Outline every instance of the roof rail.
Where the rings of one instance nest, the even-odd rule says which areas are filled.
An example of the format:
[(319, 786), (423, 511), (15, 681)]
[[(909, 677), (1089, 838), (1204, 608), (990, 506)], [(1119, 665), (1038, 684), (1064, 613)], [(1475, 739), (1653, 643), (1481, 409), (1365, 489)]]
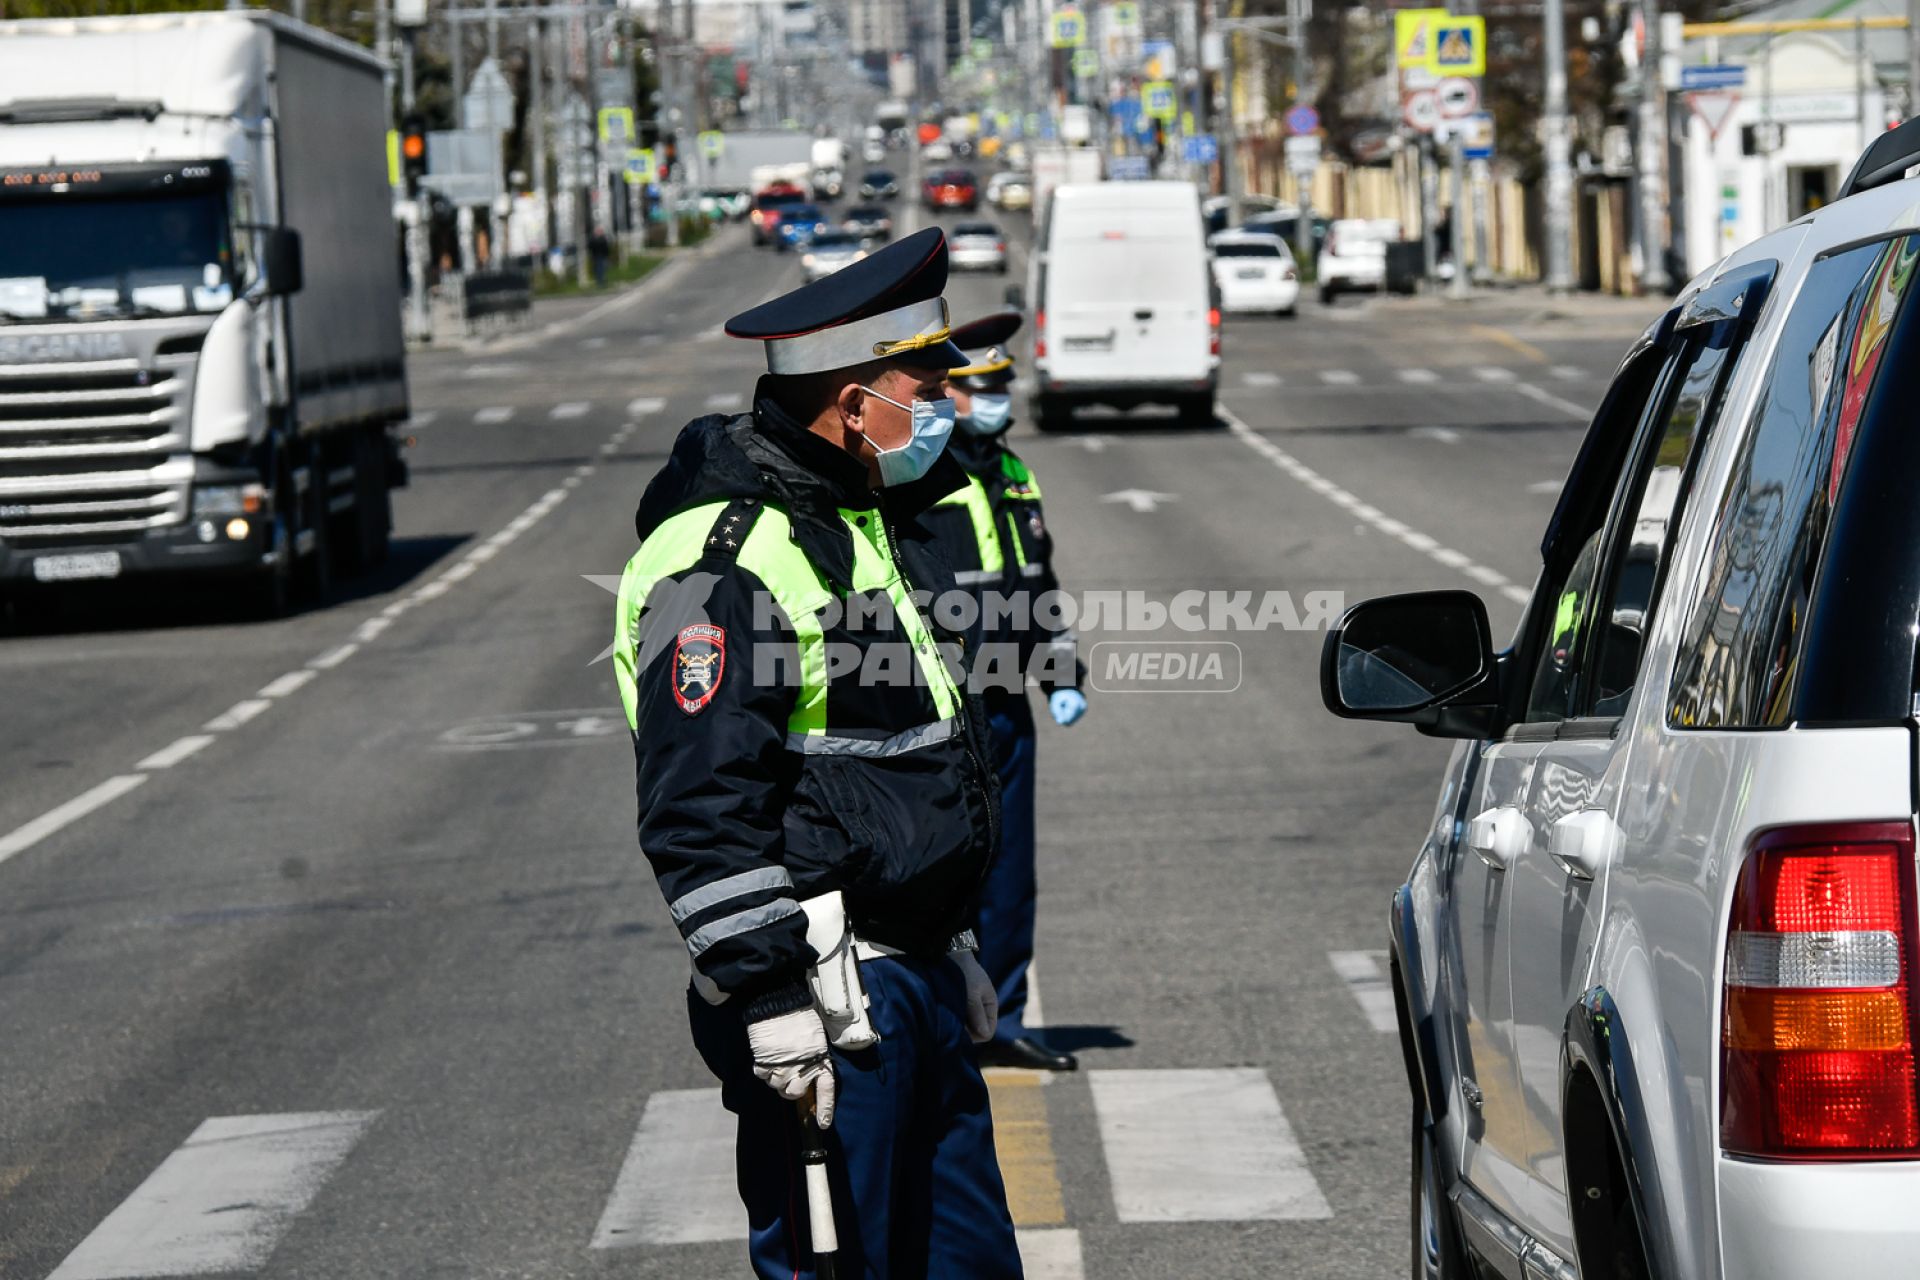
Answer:
[(1899, 180), (1908, 170), (1920, 164), (1920, 117), (1908, 121), (1884, 134), (1869, 146), (1859, 159), (1840, 190), (1839, 199)]

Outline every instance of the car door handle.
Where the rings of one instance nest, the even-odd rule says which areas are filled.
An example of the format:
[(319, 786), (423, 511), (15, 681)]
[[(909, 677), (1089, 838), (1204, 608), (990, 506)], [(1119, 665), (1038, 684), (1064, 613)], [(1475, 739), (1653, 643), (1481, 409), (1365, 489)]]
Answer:
[(1605, 809), (1589, 808), (1566, 815), (1555, 822), (1550, 832), (1549, 845), (1550, 857), (1572, 878), (1589, 881), (1595, 879), (1617, 855), (1624, 842), (1623, 832)]
[(1503, 872), (1511, 866), (1531, 844), (1533, 832), (1524, 814), (1515, 806), (1498, 806), (1475, 817), (1468, 823), (1466, 843), (1492, 869)]
[(1142, 308), (1134, 310), (1133, 314), (1135, 319), (1140, 321), (1144, 321), (1152, 319), (1155, 313), (1152, 308)]

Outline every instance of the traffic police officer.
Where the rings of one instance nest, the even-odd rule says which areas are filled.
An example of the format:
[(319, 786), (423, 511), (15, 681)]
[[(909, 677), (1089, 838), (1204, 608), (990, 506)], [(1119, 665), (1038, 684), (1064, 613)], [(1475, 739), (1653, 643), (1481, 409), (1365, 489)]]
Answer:
[(972, 1045), (992, 1034), (994, 992), (972, 953), (971, 912), (998, 835), (995, 785), (978, 707), (944, 660), (941, 641), (910, 592), (952, 590), (951, 573), (920, 517), (961, 475), (941, 453), (954, 416), (942, 380), (963, 354), (948, 341), (945, 237), (929, 228), (821, 281), (732, 318), (728, 334), (764, 341), (768, 368), (750, 413), (692, 421), (643, 495), (635, 520), (641, 542), (621, 585), (615, 671), (635, 740), (640, 841), (693, 960), (689, 1013), (694, 1040), (738, 1122), (738, 1185), (749, 1212), (751, 1265), (766, 1280), (813, 1276), (795, 1104), (808, 1105), (829, 1139), (841, 1275), (998, 1280), (1022, 1275), (994, 1147), (988, 1098)]
[(979, 959), (996, 988), (1000, 1010), (994, 1037), (980, 1052), (987, 1064), (1070, 1071), (1078, 1065), (1073, 1055), (1054, 1049), (1024, 1024), (1035, 923), (1035, 728), (1024, 685), (1034, 675), (1058, 724), (1071, 726), (1087, 709), (1074, 635), (1046, 627), (1042, 597), (1059, 589), (1051, 564), (1052, 547), (1034, 474), (1005, 442), (1012, 420), (1010, 387), (1015, 375), (1009, 341), (1022, 323), (1018, 312), (989, 315), (953, 331), (953, 341), (970, 354), (948, 374), (948, 387), (956, 402), (958, 428), (949, 451), (967, 471), (966, 482), (942, 498), (931, 519), (954, 564), (957, 581), (974, 589), (980, 598), (979, 651), (973, 665), (973, 683), (984, 692), (1001, 795), (1001, 843), (981, 899), (978, 921)]

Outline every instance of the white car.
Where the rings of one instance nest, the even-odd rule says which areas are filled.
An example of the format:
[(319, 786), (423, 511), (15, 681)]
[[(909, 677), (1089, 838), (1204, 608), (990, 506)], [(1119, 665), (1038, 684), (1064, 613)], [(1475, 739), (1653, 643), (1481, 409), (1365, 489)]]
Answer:
[(1337, 219), (1331, 223), (1317, 259), (1317, 278), (1321, 302), (1331, 302), (1338, 293), (1359, 290), (1380, 292), (1385, 285), (1387, 243), (1401, 239), (1400, 224), (1392, 219)]
[(1410, 874), (1392, 901), (1389, 966), (1411, 1095), (1411, 1274), (1422, 1278), (1623, 1276), (1653, 1280), (1911, 1280), (1920, 1256), (1920, 1094), (1917, 1090), (1916, 760), (1920, 758), (1915, 635), (1920, 633), (1920, 434), (1912, 425), (1920, 393), (1920, 181), (1901, 177), (1920, 160), (1920, 120), (1882, 136), (1828, 206), (1740, 250), (1702, 274), (1628, 352), (1594, 419), (1543, 540), (1539, 579), (1510, 646), (1495, 652), (1482, 602), (1463, 590), (1393, 597), (1355, 605), (1326, 641), (1322, 695), (1341, 716), (1409, 722), (1458, 742)]
[(986, 191), (987, 202), (998, 208), (1011, 211), (1030, 208), (1032, 196), (1030, 179), (1026, 175), (1009, 171), (996, 172), (989, 180)]
[(1223, 311), (1230, 313), (1263, 313), (1295, 316), (1300, 287), (1298, 273), (1290, 248), (1276, 237), (1257, 233), (1225, 232), (1211, 237), (1207, 243), (1213, 255), (1212, 272)]
[(925, 144), (921, 151), (921, 160), (930, 164), (950, 162), (954, 157), (953, 148), (949, 142), (942, 138)]
[(827, 230), (815, 234), (801, 260), (802, 270), (807, 283), (815, 282), (865, 258), (870, 250), (871, 242), (855, 232), (846, 230)]
[(1004, 275), (1008, 268), (1007, 242), (1004, 233), (994, 224), (982, 222), (963, 222), (955, 225), (948, 238), (949, 263), (953, 269), (964, 271), (989, 271)]

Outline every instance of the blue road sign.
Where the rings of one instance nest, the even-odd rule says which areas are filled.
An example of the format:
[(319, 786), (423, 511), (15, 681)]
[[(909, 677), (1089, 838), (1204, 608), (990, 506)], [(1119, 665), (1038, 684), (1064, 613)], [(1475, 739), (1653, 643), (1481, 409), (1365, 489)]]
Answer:
[(1184, 158), (1188, 163), (1210, 165), (1218, 160), (1218, 147), (1215, 137), (1209, 133), (1186, 137), (1184, 145)]
[(1320, 118), (1316, 110), (1311, 105), (1301, 104), (1290, 109), (1283, 118), (1289, 133), (1300, 135), (1309, 134), (1319, 130)]
[(1108, 163), (1108, 179), (1114, 181), (1145, 181), (1150, 179), (1151, 172), (1149, 157), (1138, 155), (1111, 156)]
[(1747, 74), (1743, 66), (1719, 64), (1711, 65), (1683, 66), (1681, 90), (1689, 92), (1743, 88)]

